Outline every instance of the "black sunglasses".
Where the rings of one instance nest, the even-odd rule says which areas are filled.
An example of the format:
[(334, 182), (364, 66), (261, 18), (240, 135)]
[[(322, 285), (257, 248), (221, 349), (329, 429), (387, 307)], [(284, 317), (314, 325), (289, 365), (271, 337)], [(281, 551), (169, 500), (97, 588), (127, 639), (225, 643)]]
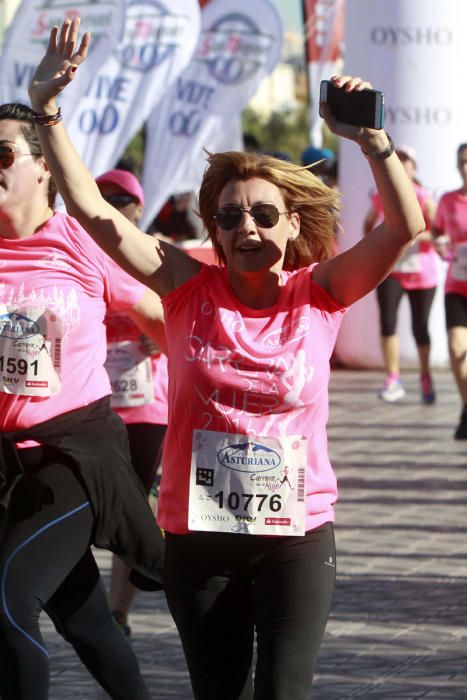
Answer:
[(138, 201), (133, 195), (125, 193), (112, 193), (110, 194), (102, 194), (103, 199), (116, 208), (120, 208), (125, 206), (131, 203), (138, 203)]
[(242, 219), (244, 212), (248, 212), (257, 225), (263, 228), (272, 228), (278, 223), (280, 215), (288, 214), (287, 211), (282, 212), (273, 204), (263, 203), (265, 204), (256, 204), (251, 207), (243, 207), (239, 205), (230, 205), (218, 209), (213, 217), (221, 228), (225, 230), (230, 230), (238, 226)]
[(24, 153), (17, 151), (12, 148), (8, 146), (0, 146), (0, 169), (6, 169), (10, 168), (13, 164), (16, 157), (25, 155), (30, 156), (35, 155), (31, 153)]

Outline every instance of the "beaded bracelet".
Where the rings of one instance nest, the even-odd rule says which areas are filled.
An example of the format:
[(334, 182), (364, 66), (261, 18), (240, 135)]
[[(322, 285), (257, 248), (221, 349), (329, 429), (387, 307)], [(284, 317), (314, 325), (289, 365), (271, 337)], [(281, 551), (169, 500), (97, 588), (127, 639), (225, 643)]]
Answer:
[(383, 160), (391, 156), (395, 149), (393, 141), (390, 135), (386, 133), (388, 140), (388, 146), (382, 151), (376, 151), (366, 152), (362, 149), (361, 149), (364, 156), (368, 159), (379, 160)]
[(48, 115), (41, 113), (33, 112), (34, 119), (35, 123), (41, 126), (53, 126), (57, 124), (62, 120), (61, 107), (58, 107), (58, 111), (52, 115)]

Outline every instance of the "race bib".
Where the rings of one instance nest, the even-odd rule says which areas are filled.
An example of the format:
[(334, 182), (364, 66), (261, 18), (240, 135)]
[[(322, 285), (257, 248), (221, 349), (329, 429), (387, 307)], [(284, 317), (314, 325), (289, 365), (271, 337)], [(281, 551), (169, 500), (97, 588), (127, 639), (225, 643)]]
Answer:
[(197, 530), (262, 535), (303, 535), (305, 531), (305, 487), (307, 456), (307, 439), (299, 436), (252, 438), (247, 435), (236, 435), (203, 430), (194, 430), (193, 437), (189, 502), (189, 530)]
[(467, 281), (467, 242), (462, 242), (454, 245), (451, 272), (453, 278), (460, 281)]
[(420, 273), (422, 268), (419, 248), (420, 250), (419, 242), (415, 241), (405, 252), (403, 256), (398, 260), (394, 268), (394, 271), (407, 274), (410, 273)]
[(111, 403), (112, 407), (131, 407), (149, 404), (154, 400), (154, 395), (151, 360), (140, 348), (139, 343), (135, 341), (123, 341), (115, 343), (109, 343), (107, 349), (107, 357), (105, 365), (111, 382), (112, 390)]
[(56, 313), (45, 307), (27, 307), (13, 308), (8, 305), (0, 304), (0, 391), (10, 394), (41, 397), (46, 397), (56, 394), (60, 389), (62, 325)]

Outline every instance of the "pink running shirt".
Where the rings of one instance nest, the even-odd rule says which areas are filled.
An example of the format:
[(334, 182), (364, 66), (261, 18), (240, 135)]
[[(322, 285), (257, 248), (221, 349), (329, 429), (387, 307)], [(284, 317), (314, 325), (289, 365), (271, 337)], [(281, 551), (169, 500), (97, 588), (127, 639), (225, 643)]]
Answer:
[[(450, 262), (446, 279), (445, 288), (445, 293), (455, 293), (463, 296), (467, 296), (467, 277), (465, 265), (467, 258), (465, 258), (467, 247), (467, 197), (462, 194), (459, 190), (444, 193), (439, 201), (435, 217), (434, 225), (444, 234), (448, 235), (453, 246), (453, 258)], [(463, 273), (461, 269), (460, 275), (455, 265), (455, 260), (461, 250), (463, 250), (464, 260)]]
[[(396, 268), (389, 275), (398, 280), (403, 289), (409, 290), (422, 289), (429, 289), (437, 286), (438, 282), (437, 261), (437, 254), (431, 241), (416, 241), (414, 245), (418, 246), (417, 261), (420, 267), (419, 271), (401, 271)], [(429, 231), (431, 227), (431, 223), (427, 217), (426, 212), (426, 201), (431, 199), (431, 193), (425, 188), (414, 182), (415, 192), (425, 218), (425, 228)], [(378, 215), (377, 224), (381, 223), (384, 218), (384, 214), (380, 196), (378, 192), (374, 192), (371, 197), (374, 208)]]
[[(114, 407), (113, 410), (121, 417), (125, 424), (132, 424), (145, 423), (167, 425), (168, 378), (167, 365), (167, 357), (163, 352), (151, 357), (154, 399), (151, 403), (132, 407)], [(107, 329), (107, 342), (138, 341), (141, 335), (141, 331), (127, 314), (110, 311), (106, 316), (105, 321)]]
[[(0, 299), (2, 320), (12, 314), (21, 314), (22, 309), (34, 307), (49, 309), (54, 318), (60, 318), (62, 330), (60, 369), (61, 389), (49, 397), (20, 395), (0, 392), (0, 429), (6, 431), (27, 428), (70, 410), (84, 406), (110, 393), (110, 383), (104, 364), (106, 357), (106, 336), (104, 317), (108, 306), (117, 310), (127, 309), (137, 303), (146, 291), (146, 287), (132, 278), (114, 263), (95, 243), (74, 218), (56, 212), (34, 235), (21, 239), (0, 239)], [(6, 327), (2, 321), (0, 336)]]
[(169, 351), (169, 425), (164, 450), (158, 522), (166, 530), (175, 533), (187, 533), (189, 480), (193, 429), (200, 429), (256, 436), (303, 435), (308, 436), (307, 503), (306, 530), (334, 520), (333, 505), (337, 497), (336, 479), (328, 457), (327, 440), (329, 361), (345, 310), (311, 279), (312, 266), (293, 272), (283, 272), (280, 296), (277, 304), (269, 309), (254, 310), (241, 305), (230, 290), (225, 267), (204, 266), (199, 274), (163, 298)]

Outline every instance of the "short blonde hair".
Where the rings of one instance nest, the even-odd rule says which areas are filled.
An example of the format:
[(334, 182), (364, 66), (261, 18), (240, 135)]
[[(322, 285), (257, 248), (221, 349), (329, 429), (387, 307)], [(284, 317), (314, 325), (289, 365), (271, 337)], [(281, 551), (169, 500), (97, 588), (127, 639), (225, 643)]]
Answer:
[(263, 179), (277, 186), (283, 198), (288, 212), (298, 212), (301, 224), (299, 237), (288, 242), (284, 262), (284, 268), (290, 270), (297, 269), (329, 258), (332, 254), (332, 245), (336, 227), (337, 214), (340, 207), (340, 195), (322, 182), (306, 168), (261, 153), (232, 151), (208, 155), (208, 165), (204, 173), (199, 195), (199, 212), (218, 258), (225, 263), (224, 253), (216, 238), (216, 223), (214, 217), (222, 190), (229, 181), (256, 178)]

